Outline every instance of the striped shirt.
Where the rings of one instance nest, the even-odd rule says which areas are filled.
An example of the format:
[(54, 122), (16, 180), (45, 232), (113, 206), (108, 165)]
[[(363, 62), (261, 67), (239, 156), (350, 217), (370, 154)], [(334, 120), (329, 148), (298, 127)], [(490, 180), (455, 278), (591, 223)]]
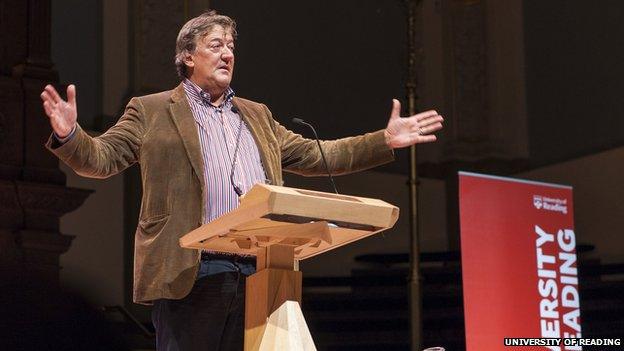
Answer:
[(210, 96), (192, 81), (185, 79), (183, 84), (190, 107), (198, 129), (204, 169), (205, 191), (205, 211), (203, 215), (203, 223), (208, 223), (238, 207), (238, 195), (234, 189), (230, 175), (233, 174), (233, 183), (245, 194), (255, 183), (266, 183), (266, 176), (261, 161), (258, 148), (252, 135), (239, 114), (232, 107), (233, 91), (230, 87), (226, 92), (224, 102), (218, 107), (210, 103)]

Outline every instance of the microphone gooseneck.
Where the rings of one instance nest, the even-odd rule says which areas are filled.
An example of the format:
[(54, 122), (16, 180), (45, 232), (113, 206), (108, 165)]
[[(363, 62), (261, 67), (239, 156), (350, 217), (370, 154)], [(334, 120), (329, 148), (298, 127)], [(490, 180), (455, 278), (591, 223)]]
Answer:
[(339, 194), (337, 190), (336, 186), (329, 168), (326, 160), (324, 152), (319, 139), (316, 131), (314, 127), (310, 124), (299, 118), (294, 118), (293, 117), (292, 122), (296, 124), (305, 126), (312, 130), (319, 149), (321, 154), (322, 159), (327, 173), (332, 186), (335, 193)]

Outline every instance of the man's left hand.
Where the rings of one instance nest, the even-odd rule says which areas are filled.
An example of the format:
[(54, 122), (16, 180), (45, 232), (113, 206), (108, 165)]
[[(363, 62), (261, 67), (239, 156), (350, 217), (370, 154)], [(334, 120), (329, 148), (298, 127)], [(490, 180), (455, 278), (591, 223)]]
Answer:
[(443, 117), (438, 114), (435, 110), (430, 110), (408, 117), (400, 118), (400, 102), (394, 98), (392, 110), (388, 124), (384, 132), (385, 139), (387, 144), (390, 148), (401, 148), (410, 146), (415, 144), (422, 143), (432, 142), (436, 140), (436, 136), (432, 133), (442, 128)]

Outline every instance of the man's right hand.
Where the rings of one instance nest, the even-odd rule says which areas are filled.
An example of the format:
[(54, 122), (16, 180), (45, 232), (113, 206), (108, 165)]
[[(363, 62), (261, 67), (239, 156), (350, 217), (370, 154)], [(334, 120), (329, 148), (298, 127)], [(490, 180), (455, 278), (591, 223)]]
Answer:
[(76, 125), (77, 119), (76, 92), (75, 86), (72, 84), (67, 87), (67, 95), (68, 101), (64, 101), (52, 85), (47, 85), (44, 89), (40, 96), (43, 101), (43, 105), (45, 112), (49, 118), (51, 126), (58, 137), (62, 139), (68, 136), (72, 131)]

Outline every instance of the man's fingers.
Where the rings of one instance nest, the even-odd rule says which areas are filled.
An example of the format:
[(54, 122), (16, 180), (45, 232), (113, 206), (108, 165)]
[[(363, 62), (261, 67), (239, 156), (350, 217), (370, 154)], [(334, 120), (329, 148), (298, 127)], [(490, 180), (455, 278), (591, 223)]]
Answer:
[(416, 117), (417, 122), (418, 121), (421, 121), (427, 118), (431, 117), (438, 116), (438, 115), (437, 111), (433, 110), (429, 110), (415, 115), (412, 117)]
[(415, 124), (410, 127), (410, 132), (415, 133), (419, 133), (424, 134), (433, 132), (442, 129), (443, 127), (442, 123), (438, 122), (424, 125), (426, 124)]
[(400, 102), (396, 99), (392, 99), (393, 104), (392, 107), (390, 119), (400, 118), (400, 111), (401, 107)]
[(433, 142), (437, 140), (437, 138), (435, 135), (431, 134), (432, 135), (424, 135), (420, 136), (419, 141), (419, 143), (424, 143)]
[[(416, 121), (415, 116), (408, 118), (410, 119), (411, 131), (415, 131), (424, 129), (425, 128), (429, 128), (434, 125), (440, 125), (441, 129), (442, 127), (443, 117), (438, 115), (437, 115), (418, 121)], [(439, 129), (439, 128), (434, 129), (436, 130)]]
[(427, 129), (428, 133), (429, 133), (442, 129), (443, 127), (441, 123), (435, 123), (435, 124), (428, 126)]
[(436, 124), (442, 124), (440, 123), (444, 121), (443, 120), (442, 116), (433, 116), (435, 117), (430, 117), (426, 119), (422, 120), (418, 123), (421, 127), (425, 127)]
[(420, 120), (417, 120), (418, 116), (414, 116), (402, 119), (410, 126), (411, 131), (415, 131), (421, 128), (429, 126), (433, 124), (440, 123), (444, 121), (443, 117), (439, 115), (433, 115)]
[(40, 95), (41, 99), (45, 102), (52, 103), (52, 100), (49, 94), (44, 90)]
[(426, 135), (415, 133), (414, 133), (410, 135), (410, 139), (412, 140), (407, 146), (414, 144), (424, 143), (431, 142), (435, 141), (438, 138), (434, 135), (430, 134)]
[(52, 103), (58, 103), (62, 100), (60, 96), (56, 90), (53, 86), (48, 84), (45, 88), (45, 92), (47, 92), (50, 97)]
[(438, 122), (438, 123), (431, 124), (423, 126), (424, 125), (418, 126), (412, 126), (411, 131), (419, 134), (422, 135), (434, 132), (439, 130), (443, 128), (442, 123)]
[(50, 117), (51, 117), (53, 113), (50, 106), (50, 102), (48, 101), (44, 101), (43, 104), (44, 109), (47, 116)]
[(75, 85), (71, 84), (67, 87), (67, 91), (68, 103), (74, 107), (76, 106), (76, 90)]

